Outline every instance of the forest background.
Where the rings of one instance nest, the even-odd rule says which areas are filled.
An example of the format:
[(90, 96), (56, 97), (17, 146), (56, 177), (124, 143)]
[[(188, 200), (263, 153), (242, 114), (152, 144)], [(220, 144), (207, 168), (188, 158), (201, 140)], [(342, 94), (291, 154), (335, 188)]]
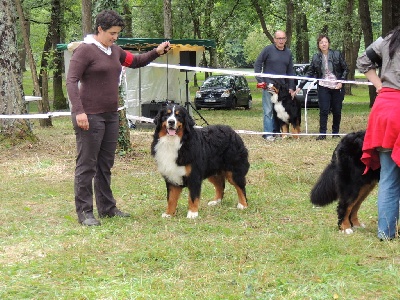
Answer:
[[(0, 15), (3, 21), (0, 25), (0, 32), (2, 39), (0, 50), (4, 58), (0, 60), (0, 86), (3, 91), (0, 101), (0, 112), (7, 115), (25, 113), (26, 109), (22, 79), (22, 73), (29, 67), (34, 85), (32, 94), (43, 99), (37, 103), (39, 112), (44, 113), (54, 110), (68, 109), (68, 103), (63, 83), (63, 60), (62, 53), (56, 50), (57, 44), (82, 40), (86, 34), (93, 32), (93, 18), (101, 9), (114, 9), (124, 17), (127, 25), (120, 36), (127, 37), (135, 37), (175, 39), (213, 39), (217, 46), (206, 51), (199, 65), (216, 68), (235, 68), (252, 67), (257, 56), (263, 47), (273, 42), (273, 33), (278, 29), (285, 30), (288, 38), (287, 44), (293, 52), (295, 62), (300, 63), (309, 62), (311, 55), (317, 50), (316, 37), (322, 33), (330, 35), (332, 48), (342, 50), (350, 68), (349, 80), (354, 79), (356, 56), (376, 38), (387, 33), (399, 22), (400, 6), (399, 1), (351, 0), (315, 0), (305, 1), (283, 0), (279, 1), (261, 0), (192, 1), (184, 0), (150, 0), (144, 1), (122, 0), (102, 0), (98, 1), (86, 0), (16, 0), (0, 2)], [(33, 138), (28, 121), (4, 118), (0, 120), (3, 135)], [(52, 126), (51, 118), (40, 120), (40, 126)], [(374, 101), (375, 91), (370, 87), (370, 104)], [(346, 94), (351, 95), (351, 85), (346, 85)], [(125, 140), (130, 140), (126, 133)]]

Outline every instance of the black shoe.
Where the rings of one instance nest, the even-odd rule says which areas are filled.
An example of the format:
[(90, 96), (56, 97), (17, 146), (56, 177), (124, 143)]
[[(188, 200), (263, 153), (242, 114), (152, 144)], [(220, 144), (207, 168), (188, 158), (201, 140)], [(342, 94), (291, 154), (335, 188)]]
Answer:
[(79, 223), (86, 226), (100, 226), (101, 224), (94, 216), (92, 212), (83, 212), (80, 214), (78, 214), (79, 219)]
[(79, 222), (83, 225), (88, 226), (100, 226), (101, 224), (98, 220), (93, 217), (94, 218), (88, 218), (84, 220), (81, 222)]
[(325, 135), (321, 135), (316, 138), (317, 142), (319, 140), (326, 140), (326, 136)]
[(116, 208), (112, 211), (107, 213), (99, 213), (99, 217), (101, 218), (112, 217), (128, 217), (132, 216), (128, 213), (125, 213)]

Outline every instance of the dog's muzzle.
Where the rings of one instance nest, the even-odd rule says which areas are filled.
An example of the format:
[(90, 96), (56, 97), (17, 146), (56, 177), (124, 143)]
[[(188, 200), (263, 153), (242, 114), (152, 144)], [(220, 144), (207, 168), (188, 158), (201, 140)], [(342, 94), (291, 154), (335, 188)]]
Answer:
[(167, 122), (167, 129), (166, 127), (167, 133), (168, 135), (172, 136), (176, 135), (177, 131), (176, 124), (176, 120), (172, 119), (168, 119)]

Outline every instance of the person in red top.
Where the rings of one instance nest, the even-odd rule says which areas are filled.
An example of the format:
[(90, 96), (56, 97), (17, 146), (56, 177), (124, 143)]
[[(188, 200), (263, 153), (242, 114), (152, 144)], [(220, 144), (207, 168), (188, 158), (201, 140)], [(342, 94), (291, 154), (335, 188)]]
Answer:
[(124, 21), (117, 13), (111, 10), (104, 10), (97, 15), (95, 25), (95, 34), (87, 36), (81, 44), (75, 49), (71, 58), (67, 78), (67, 90), (71, 105), (72, 122), (76, 136), (77, 153), (74, 184), (75, 204), (79, 223), (87, 226), (102, 225), (93, 215), (93, 186), (99, 218), (110, 217), (129, 217), (130, 215), (118, 209), (111, 188), (111, 169), (114, 163), (119, 131), (119, 117), (118, 110), (119, 85), (122, 66), (133, 68), (143, 67), (161, 55), (167, 53), (170, 48), (169, 42), (163, 42), (156, 48), (146, 53), (134, 55), (115, 44), (119, 34), (124, 26)]
[[(381, 168), (378, 196), (378, 236), (381, 240), (388, 239), (392, 239), (398, 236), (397, 224), (399, 217), (400, 183), (400, 74), (400, 25), (393, 30), (384, 38), (380, 38), (371, 45), (367, 49), (357, 60), (357, 67), (375, 86), (378, 94), (370, 113), (366, 132), (363, 145), (363, 152), (361, 160), (366, 166), (366, 173), (369, 168), (376, 169)], [(376, 69), (381, 66), (381, 75), (377, 76)]]

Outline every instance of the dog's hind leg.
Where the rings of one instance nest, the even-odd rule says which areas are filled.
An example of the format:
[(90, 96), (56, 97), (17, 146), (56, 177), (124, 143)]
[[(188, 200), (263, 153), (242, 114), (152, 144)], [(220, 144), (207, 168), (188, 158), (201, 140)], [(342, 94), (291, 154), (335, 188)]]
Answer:
[(354, 228), (360, 227), (364, 228), (366, 226), (358, 220), (358, 210), (360, 209), (361, 205), (363, 202), (374, 188), (376, 186), (377, 182), (375, 181), (370, 184), (366, 185), (361, 189), (358, 197), (357, 198), (356, 203), (353, 207), (350, 217), (350, 221), (352, 225), (352, 227), (356, 227)]
[(293, 132), (295, 135), (293, 135), (294, 138), (298, 139), (299, 137), (299, 135), (297, 135), (295, 134), (300, 134), (301, 133), (300, 124), (298, 120), (297, 119), (295, 126), (293, 126), (292, 134)]
[(222, 173), (210, 176), (208, 179), (214, 186), (215, 190), (215, 196), (213, 201), (209, 201), (207, 205), (212, 206), (220, 204), (222, 200), (224, 195), (225, 183), (225, 174), (223, 171)]
[(352, 204), (346, 206), (344, 199), (340, 199), (338, 207), (338, 222), (340, 230), (344, 233), (349, 234), (353, 233), (352, 227), (365, 227), (365, 225), (359, 222), (358, 215), (358, 211), (362, 203), (369, 194), (372, 191), (376, 184), (375, 182), (365, 185), (360, 189), (357, 196), (355, 200), (350, 203)]
[(199, 178), (191, 177), (188, 181), (189, 196), (188, 197), (188, 209), (187, 218), (192, 219), (194, 219), (198, 217), (198, 212), (200, 200), (201, 188), (202, 181), (200, 177)]
[(167, 182), (167, 203), (168, 203), (166, 212), (162, 214), (162, 217), (166, 218), (171, 217), (175, 215), (178, 201), (179, 198), (183, 188), (180, 186), (176, 186), (171, 184)]
[(243, 209), (248, 207), (247, 201), (245, 187), (246, 181), (244, 176), (234, 179), (236, 177), (231, 173), (233, 172), (227, 172), (226, 176), (229, 183), (232, 184), (235, 188), (237, 192), (239, 200), (238, 203), (237, 208), (239, 209)]

